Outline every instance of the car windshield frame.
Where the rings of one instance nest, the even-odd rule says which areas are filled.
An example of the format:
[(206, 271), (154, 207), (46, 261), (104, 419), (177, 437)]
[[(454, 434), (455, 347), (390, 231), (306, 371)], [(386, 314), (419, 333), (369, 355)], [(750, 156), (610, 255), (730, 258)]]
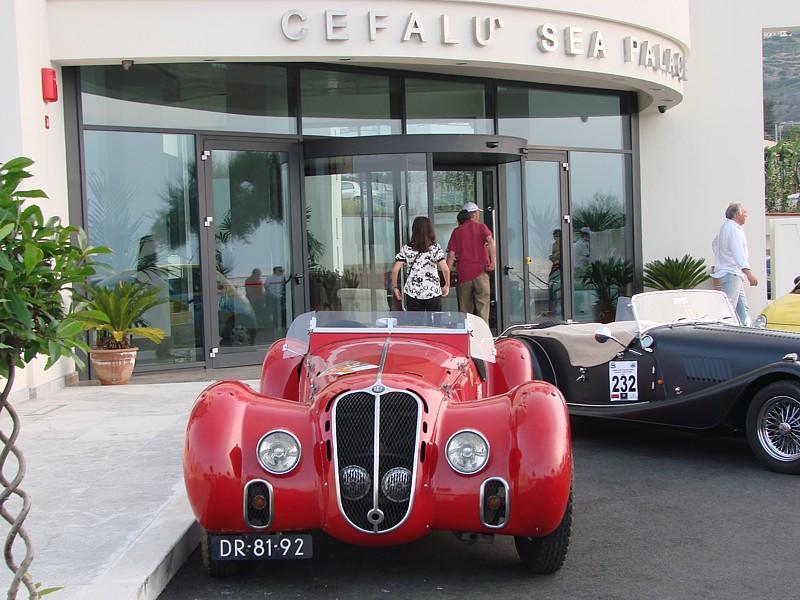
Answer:
[(390, 335), (395, 334), (423, 336), (428, 335), (469, 335), (470, 356), (494, 363), (496, 353), (493, 336), (489, 327), (481, 318), (474, 315), (457, 312), (393, 311), (356, 312), (340, 311), (311, 311), (300, 315), (293, 321), (287, 332), (283, 348), (284, 357), (307, 354), (310, 344), (310, 338), (313, 333), (351, 333), (355, 335), (374, 334)]
[(636, 294), (631, 299), (631, 306), (640, 334), (659, 326), (668, 325), (696, 323), (723, 323), (737, 326), (741, 325), (727, 296), (722, 291), (690, 289), (692, 290), (663, 290)]

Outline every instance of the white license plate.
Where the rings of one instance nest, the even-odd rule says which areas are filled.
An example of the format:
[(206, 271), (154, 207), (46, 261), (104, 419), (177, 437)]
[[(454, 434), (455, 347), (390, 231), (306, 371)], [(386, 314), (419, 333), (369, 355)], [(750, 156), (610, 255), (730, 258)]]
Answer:
[(313, 547), (312, 536), (308, 534), (279, 534), (271, 535), (244, 534), (240, 535), (211, 535), (209, 540), (212, 560), (287, 560), (308, 559), (312, 558)]

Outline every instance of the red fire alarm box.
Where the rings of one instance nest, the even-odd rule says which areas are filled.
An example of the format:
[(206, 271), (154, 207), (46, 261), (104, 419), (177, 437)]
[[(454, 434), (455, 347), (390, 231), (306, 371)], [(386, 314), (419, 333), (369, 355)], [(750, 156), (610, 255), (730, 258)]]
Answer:
[(52, 68), (41, 68), (42, 92), (44, 102), (54, 102), (58, 100), (58, 94), (56, 70)]

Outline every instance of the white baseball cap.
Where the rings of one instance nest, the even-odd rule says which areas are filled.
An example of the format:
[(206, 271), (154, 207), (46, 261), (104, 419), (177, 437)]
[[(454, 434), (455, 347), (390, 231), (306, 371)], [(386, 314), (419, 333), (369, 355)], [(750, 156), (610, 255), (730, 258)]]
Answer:
[(468, 212), (482, 211), (475, 202), (468, 202), (464, 204), (463, 209), (464, 210)]

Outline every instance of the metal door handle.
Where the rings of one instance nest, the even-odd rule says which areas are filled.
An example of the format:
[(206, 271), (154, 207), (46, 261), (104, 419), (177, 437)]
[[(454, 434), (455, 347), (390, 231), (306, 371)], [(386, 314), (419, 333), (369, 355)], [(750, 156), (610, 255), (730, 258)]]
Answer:
[[(408, 206), (404, 203), (399, 205), (398, 209), (399, 225), (400, 226), (399, 235), (400, 249), (405, 243), (405, 239), (407, 232), (407, 212)], [(405, 281), (405, 270), (401, 269), (399, 273), (399, 289), (404, 291)], [(406, 311), (406, 305), (405, 294), (401, 293), (401, 301), (400, 299), (401, 310)], [(393, 302), (394, 300), (394, 290), (391, 291)]]
[(511, 270), (515, 270), (513, 266), (504, 266), (504, 274), (507, 275), (508, 275)]
[(296, 273), (291, 277), (293, 277), (295, 285), (299, 285), (302, 283), (303, 275), (300, 273)]

